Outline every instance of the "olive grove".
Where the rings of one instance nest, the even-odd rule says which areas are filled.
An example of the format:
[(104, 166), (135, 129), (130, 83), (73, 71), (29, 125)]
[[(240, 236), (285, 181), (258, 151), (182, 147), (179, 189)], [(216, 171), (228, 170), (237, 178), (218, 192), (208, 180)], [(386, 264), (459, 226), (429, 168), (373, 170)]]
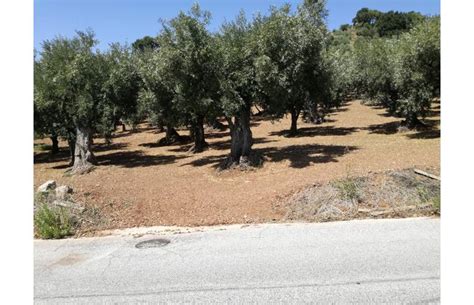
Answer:
[(255, 107), (263, 108), (260, 112), (276, 120), (288, 114), (291, 118), (288, 135), (293, 136), (298, 133), (298, 120), (301, 116), (313, 123), (321, 123), (328, 112), (350, 98), (357, 98), (384, 106), (391, 114), (405, 118), (404, 124), (410, 128), (419, 126), (431, 107), (432, 100), (440, 95), (440, 18), (424, 16), (418, 13), (382, 12), (366, 9), (359, 10), (351, 25), (345, 24), (338, 30), (329, 31), (326, 24), (327, 11), (325, 1), (304, 0), (294, 10), (288, 5), (270, 8), (268, 14), (258, 14), (249, 20), (243, 11), (232, 21), (226, 22), (215, 33), (209, 30), (211, 14), (195, 4), (188, 12), (179, 12), (175, 18), (163, 21), (161, 31), (154, 37), (146, 36), (129, 45), (111, 44), (105, 52), (96, 49), (97, 41), (92, 31), (78, 32), (73, 38), (59, 37), (43, 42), (42, 48), (35, 53), (34, 68), (34, 91), (35, 135), (52, 139), (52, 153), (59, 152), (59, 139), (67, 140), (70, 152), (71, 173), (86, 173), (97, 163), (93, 151), (93, 137), (102, 137), (111, 143), (117, 124), (127, 124), (133, 128), (144, 120), (166, 133), (159, 144), (166, 145), (184, 142), (181, 128), (187, 128), (193, 144), (189, 152), (198, 153), (207, 148), (205, 126), (227, 122), (231, 139), (229, 156), (225, 161), (224, 167), (249, 164), (253, 143), (251, 123)]

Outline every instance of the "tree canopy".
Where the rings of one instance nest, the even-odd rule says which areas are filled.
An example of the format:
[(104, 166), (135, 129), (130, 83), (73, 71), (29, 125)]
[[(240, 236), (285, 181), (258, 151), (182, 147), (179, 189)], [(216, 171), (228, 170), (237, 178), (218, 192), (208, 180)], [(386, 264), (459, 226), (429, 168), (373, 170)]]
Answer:
[(339, 106), (346, 98), (355, 97), (384, 106), (391, 114), (404, 117), (407, 126), (415, 128), (430, 109), (431, 101), (440, 94), (440, 17), (427, 17), (415, 12), (382, 12), (365, 8), (359, 10), (350, 25), (342, 25), (340, 29), (329, 32), (326, 25), (327, 10), (325, 1), (305, 0), (293, 11), (289, 5), (270, 8), (268, 14), (258, 14), (248, 20), (243, 11), (232, 21), (224, 23), (218, 32), (213, 33), (208, 30), (211, 14), (195, 4), (188, 12), (181, 12), (175, 17), (162, 23), (162, 28), (156, 37), (146, 36), (129, 45), (111, 44), (104, 53), (95, 49), (97, 41), (92, 31), (77, 32), (73, 38), (58, 37), (43, 42), (42, 48), (35, 55), (34, 93), (35, 135), (51, 137), (54, 152), (58, 150), (58, 138), (66, 139), (70, 145), (72, 173), (86, 173), (95, 162), (92, 146), (93, 136), (100, 136), (111, 142), (117, 121), (135, 126), (144, 120), (161, 129), (166, 129), (166, 134), (160, 143), (164, 145), (176, 143), (186, 139), (177, 132), (178, 128), (188, 128), (194, 144), (191, 151), (198, 153), (207, 146), (204, 126), (226, 121), (231, 135), (231, 150), (224, 166), (246, 166), (251, 163), (253, 139), (250, 123), (254, 106), (263, 108), (261, 112), (277, 120), (288, 113), (291, 117), (290, 136), (298, 132), (297, 123), (300, 116), (314, 123), (320, 123), (331, 108)]

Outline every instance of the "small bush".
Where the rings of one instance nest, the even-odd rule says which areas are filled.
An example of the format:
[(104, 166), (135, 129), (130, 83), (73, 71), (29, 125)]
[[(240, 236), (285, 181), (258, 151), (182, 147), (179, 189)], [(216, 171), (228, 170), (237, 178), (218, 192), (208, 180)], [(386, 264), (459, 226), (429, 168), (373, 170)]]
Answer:
[(58, 239), (72, 234), (72, 223), (71, 218), (65, 209), (61, 207), (49, 208), (45, 203), (36, 211), (34, 219), (35, 230), (39, 237), (46, 239)]
[(422, 204), (423, 203), (429, 202), (433, 198), (432, 195), (426, 187), (422, 186), (418, 186), (417, 189), (418, 196)]
[(355, 179), (349, 178), (345, 178), (347, 179), (340, 180), (333, 183), (333, 187), (335, 187), (338, 191), (342, 199), (346, 199), (358, 201), (360, 198), (360, 188), (358, 183)]

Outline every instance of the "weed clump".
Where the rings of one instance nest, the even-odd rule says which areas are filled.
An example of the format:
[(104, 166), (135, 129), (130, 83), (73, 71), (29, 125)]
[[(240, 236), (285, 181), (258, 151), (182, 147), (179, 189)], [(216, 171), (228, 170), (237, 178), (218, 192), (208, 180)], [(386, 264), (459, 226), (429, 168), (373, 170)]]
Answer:
[(435, 213), (439, 215), (440, 214), (441, 204), (441, 199), (439, 195), (434, 197), (433, 197), (431, 201), (432, 201), (432, 205), (434, 210), (435, 210)]
[(37, 235), (42, 238), (47, 239), (57, 239), (65, 237), (73, 234), (73, 222), (72, 218), (64, 207), (49, 207), (44, 202), (38, 209), (35, 214), (34, 220), (35, 228)]
[(337, 189), (338, 192), (342, 200), (343, 199), (354, 201), (357, 202), (360, 200), (361, 196), (361, 191), (360, 182), (357, 180), (353, 178), (348, 178), (340, 180), (339, 180), (332, 183), (332, 186)]

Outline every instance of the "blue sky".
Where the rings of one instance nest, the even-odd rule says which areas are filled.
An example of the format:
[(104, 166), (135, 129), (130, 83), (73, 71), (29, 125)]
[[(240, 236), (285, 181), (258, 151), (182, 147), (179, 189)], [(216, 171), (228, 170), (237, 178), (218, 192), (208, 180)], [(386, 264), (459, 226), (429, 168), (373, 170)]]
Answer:
[[(39, 49), (43, 40), (54, 38), (57, 35), (71, 37), (75, 30), (83, 30), (89, 27), (93, 29), (100, 42), (99, 48), (104, 49), (112, 42), (130, 43), (146, 35), (154, 36), (159, 32), (160, 28), (159, 18), (169, 19), (173, 17), (181, 10), (187, 11), (196, 0), (34, 0), (34, 48)], [(328, 24), (330, 29), (338, 28), (341, 24), (350, 23), (356, 12), (361, 8), (366, 7), (383, 11), (393, 10), (404, 11), (418, 11), (424, 14), (434, 15), (439, 13), (440, 7), (439, 0), (328, 0), (327, 7), (329, 11)], [(286, 3), (295, 6), (303, 0), (201, 0), (197, 1), (202, 8), (212, 12), (212, 21), (209, 29), (214, 32), (224, 20), (232, 20), (238, 13), (240, 9), (244, 9), (248, 16), (258, 12), (266, 13), (270, 5), (280, 5)]]

